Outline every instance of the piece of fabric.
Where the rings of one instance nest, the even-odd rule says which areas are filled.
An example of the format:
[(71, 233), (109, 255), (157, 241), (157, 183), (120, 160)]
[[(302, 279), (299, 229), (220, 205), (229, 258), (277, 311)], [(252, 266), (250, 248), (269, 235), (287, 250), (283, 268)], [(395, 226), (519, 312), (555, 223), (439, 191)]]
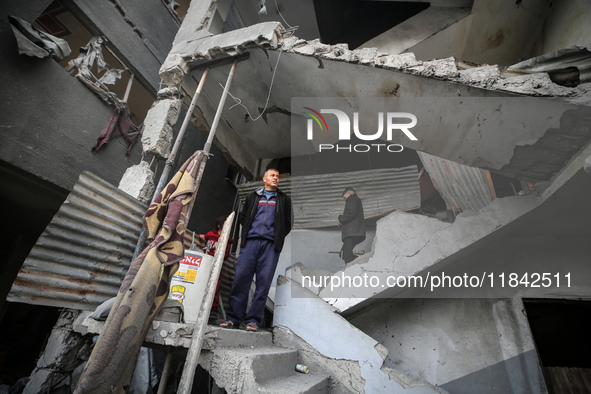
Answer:
[(184, 252), (183, 240), (188, 220), (187, 215), (194, 201), (194, 189), (197, 175), (204, 153), (199, 151), (186, 161), (147, 210), (144, 219), (150, 243), (131, 265), (123, 281), (112, 309), (85, 369), (76, 388), (76, 394), (97, 393), (124, 393), (128, 388), (141, 345), (151, 322), (167, 298), (170, 279), (178, 267), (178, 262), (183, 258)]
[[(289, 233), (293, 227), (294, 219), (291, 198), (277, 188), (277, 197), (275, 210), (274, 227), (274, 241), (275, 249), (279, 252), (282, 250), (285, 238)], [(240, 248), (245, 246), (251, 226), (258, 208), (258, 204), (263, 193), (264, 188), (260, 188), (246, 196), (244, 208), (240, 211), (239, 220), (242, 227)]]
[(140, 134), (140, 129), (131, 122), (129, 109), (126, 105), (123, 109), (116, 109), (103, 128), (99, 136), (92, 149), (91, 148), (92, 153), (96, 153), (101, 147), (109, 142), (111, 138), (120, 135), (129, 143), (128, 148), (125, 154), (129, 154), (135, 142)]
[[(227, 318), (237, 325), (243, 320), (247, 323), (253, 321), (261, 325), (267, 297), (277, 265), (280, 253), (275, 248), (273, 241), (261, 239), (249, 239), (244, 247), (241, 251), (237, 261), (235, 277), (229, 297), (229, 301), (230, 309), (227, 314)], [(256, 273), (256, 290), (250, 307), (246, 315), (246, 310), (248, 302), (250, 286)]]
[[(124, 70), (111, 68), (105, 61), (102, 52), (103, 39), (100, 37), (92, 37), (85, 47), (80, 48), (80, 55), (76, 58), (69, 61), (66, 70), (75, 75), (75, 77), (83, 83), (99, 97), (113, 107), (122, 110), (127, 107), (127, 103), (119, 99), (116, 94), (110, 91), (106, 85), (115, 83), (121, 76)], [(100, 77), (94, 75), (92, 71), (95, 64), (99, 75), (103, 73)]]
[(19, 54), (24, 54), (30, 56), (41, 58), (50, 56), (59, 61), (66, 58), (70, 55), (71, 51), (67, 41), (34, 28), (30, 23), (13, 16), (9, 16), (9, 21), (18, 45)]

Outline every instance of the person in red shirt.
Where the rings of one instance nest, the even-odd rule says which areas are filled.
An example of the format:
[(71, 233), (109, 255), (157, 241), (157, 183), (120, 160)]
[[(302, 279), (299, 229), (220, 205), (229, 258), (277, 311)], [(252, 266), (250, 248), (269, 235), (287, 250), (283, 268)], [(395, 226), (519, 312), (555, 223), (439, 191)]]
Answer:
[[(217, 218), (214, 225), (214, 229), (208, 232), (205, 235), (201, 234), (198, 236), (207, 243), (204, 248), (204, 252), (212, 256), (215, 254), (218, 244), (223, 225), (226, 219), (225, 215)], [(212, 306), (210, 315), (216, 315), (218, 310), (219, 302), (219, 295), (221, 279), (221, 273), (218, 280), (218, 281)], [(224, 256), (224, 261), (229, 257), (230, 251), (231, 246), (233, 242), (233, 239), (228, 239), (226, 250)]]

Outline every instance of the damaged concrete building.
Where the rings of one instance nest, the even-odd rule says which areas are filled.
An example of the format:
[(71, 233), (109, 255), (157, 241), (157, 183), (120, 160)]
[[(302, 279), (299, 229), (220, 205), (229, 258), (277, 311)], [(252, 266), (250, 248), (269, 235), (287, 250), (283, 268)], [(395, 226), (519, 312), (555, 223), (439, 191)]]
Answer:
[[(591, 294), (589, 262), (590, 213), (586, 197), (591, 185), (590, 33), (591, 5), (584, 1), (519, 0), (345, 1), (192, 1), (177, 32), (171, 29), (167, 48), (159, 29), (144, 31), (139, 21), (152, 24), (143, 5), (108, 4), (126, 31), (102, 31), (152, 92), (143, 141), (144, 155), (166, 157), (171, 145), (166, 123), (174, 124), (180, 101), (191, 102), (203, 74), (207, 74), (192, 120), (193, 127), (206, 131), (217, 127), (215, 147), (249, 182), (237, 185), (238, 195), (243, 199), (267, 168), (276, 168), (284, 175), (279, 186), (294, 198), (295, 224), (280, 260), (267, 305), (274, 335), (213, 329), (199, 361), (217, 391), (236, 392), (472, 393), (491, 392), (530, 393), (587, 392), (591, 372), (590, 341), (585, 328)], [(17, 137), (3, 138), (2, 159), (13, 178), (36, 176), (35, 188), (71, 190), (81, 169), (88, 169), (111, 184), (118, 184), (127, 166), (116, 164), (117, 170), (104, 167), (117, 161), (90, 155), (69, 160), (37, 149), (60, 137), (31, 132), (10, 107), (2, 111), (8, 133), (21, 124)], [(41, 276), (34, 248), (12, 286), (8, 301), (88, 310), (108, 297), (108, 291), (99, 295), (84, 271), (65, 274), (64, 283), (78, 278), (76, 297), (60, 295), (59, 287), (43, 295), (41, 282), (30, 283)], [(344, 186), (354, 186), (364, 204), (368, 234), (353, 262), (345, 266), (337, 256), (341, 238), (335, 219), (343, 208), (339, 199)], [(187, 348), (186, 330), (156, 320), (145, 342)], [(13, 76), (2, 76), (6, 89), (25, 97), (18, 74), (26, 72), (5, 25), (3, 41), (10, 42)], [(413, 126), (395, 128), (382, 138), (382, 114), (389, 111), (414, 116)], [(106, 10), (77, 0), (64, 3), (99, 27)], [(43, 90), (34, 97), (52, 96), (43, 103), (64, 102), (43, 76), (26, 84)], [(7, 14), (32, 22), (47, 5), (35, 9), (14, 6)], [(341, 111), (357, 128), (349, 146), (342, 145)], [(72, 324), (85, 335), (101, 330), (86, 318)], [(105, 107), (95, 128), (100, 130), (108, 117), (108, 108), (80, 84), (79, 89)], [(71, 170), (62, 181), (52, 163)], [(296, 363), (307, 364), (311, 374), (296, 374)], [(69, 265), (60, 260), (45, 270), (56, 277), (52, 269)], [(140, 37), (138, 43), (116, 42), (125, 36)], [(98, 272), (110, 281), (123, 274)], [(228, 93), (219, 118), (215, 107)], [(367, 153), (373, 147), (384, 147), (378, 155)], [(303, 114), (302, 107), (318, 114), (319, 118)], [(227, 163), (218, 162), (208, 168), (227, 168)], [(57, 117), (54, 128), (61, 128), (65, 120)], [(64, 84), (77, 82), (64, 73)], [(128, 208), (137, 216), (142, 206)], [(96, 137), (83, 133), (91, 145)], [(59, 67), (47, 62), (35, 67)], [(368, 138), (378, 128), (380, 138)]]

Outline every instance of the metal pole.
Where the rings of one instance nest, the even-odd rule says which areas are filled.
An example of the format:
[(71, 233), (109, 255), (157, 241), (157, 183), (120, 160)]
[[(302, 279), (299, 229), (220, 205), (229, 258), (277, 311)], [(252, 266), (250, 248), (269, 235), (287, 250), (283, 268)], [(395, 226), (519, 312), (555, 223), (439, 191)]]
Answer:
[(134, 78), (134, 74), (130, 72), (130, 75), (126, 89), (123, 100), (122, 101), (127, 103), (131, 89)]
[(203, 150), (207, 159), (215, 134), (227, 96), (228, 91), (230, 87), (238, 60), (237, 58), (233, 63), (221, 98), (214, 118), (208, 138), (204, 146)]
[[(200, 94), (209, 71), (209, 67), (207, 67), (204, 72), (199, 83), (187, 112), (168, 159), (162, 173), (150, 203), (152, 203), (157, 195), (161, 192), (168, 180), (169, 175), (172, 169), (177, 154), (179, 150), (186, 130), (196, 105), (197, 100)], [(131, 260), (133, 263), (142, 249), (147, 237), (147, 230), (144, 228), (141, 233), (136, 245), (133, 256)]]
[(187, 112), (180, 130), (175, 141), (175, 143), (168, 158), (152, 200), (158, 195), (168, 181), (168, 178), (179, 150), (186, 130), (196, 105), (197, 100), (200, 94), (209, 71), (209, 67), (205, 69)]
[[(187, 394), (191, 392), (195, 371), (201, 350), (203, 338), (215, 292), (219, 276), (223, 263), (226, 247), (235, 214), (233, 211), (226, 220), (217, 246), (211, 273), (205, 292), (206, 292), (195, 325), (191, 343), (177, 392), (181, 394)], [(235, 59), (232, 66), (213, 121), (208, 138), (203, 150), (204, 156), (201, 164), (196, 182), (199, 185), (219, 122), (236, 67), (238, 59)], [(187, 216), (189, 217), (192, 206), (190, 206)]]
[(173, 354), (171, 350), (167, 354), (167, 355), (163, 369), (161, 378), (157, 394), (164, 394), (165, 392), (169, 374), (170, 366), (172, 362), (172, 358)]
[(216, 251), (210, 276), (206, 289), (206, 294), (201, 305), (197, 320), (195, 325), (191, 343), (187, 356), (180, 382), (177, 390), (177, 394), (188, 394), (191, 392), (195, 371), (198, 361), (209, 314), (215, 293), (220, 272), (223, 264), (226, 247), (235, 212), (232, 212), (225, 221)]

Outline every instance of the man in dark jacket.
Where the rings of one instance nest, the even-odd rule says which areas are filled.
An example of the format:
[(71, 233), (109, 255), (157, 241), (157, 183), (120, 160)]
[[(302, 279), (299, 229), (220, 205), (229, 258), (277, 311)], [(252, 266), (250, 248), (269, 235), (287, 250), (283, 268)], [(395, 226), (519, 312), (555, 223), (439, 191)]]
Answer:
[[(240, 214), (239, 219), (242, 226), (241, 239), (241, 250), (237, 261), (235, 277), (229, 296), (229, 310), (227, 314), (227, 320), (221, 323), (222, 327), (231, 328), (238, 327), (243, 320), (246, 324), (246, 330), (257, 331), (260, 326), (265, 307), (268, 294), (285, 238), (291, 230), (293, 223), (293, 215), (291, 198), (277, 188), (279, 181), (279, 174), (277, 170), (268, 169), (263, 176), (264, 187), (249, 194), (246, 198), (244, 207)], [(250, 286), (256, 272), (256, 289), (250, 309), (246, 312)]]
[(346, 264), (355, 259), (355, 255), (353, 253), (354, 246), (365, 240), (366, 236), (363, 207), (360, 199), (353, 188), (348, 187), (343, 191), (342, 196), (346, 202), (343, 214), (338, 216), (337, 225), (342, 228), (342, 239), (343, 243), (342, 252), (342, 257)]

